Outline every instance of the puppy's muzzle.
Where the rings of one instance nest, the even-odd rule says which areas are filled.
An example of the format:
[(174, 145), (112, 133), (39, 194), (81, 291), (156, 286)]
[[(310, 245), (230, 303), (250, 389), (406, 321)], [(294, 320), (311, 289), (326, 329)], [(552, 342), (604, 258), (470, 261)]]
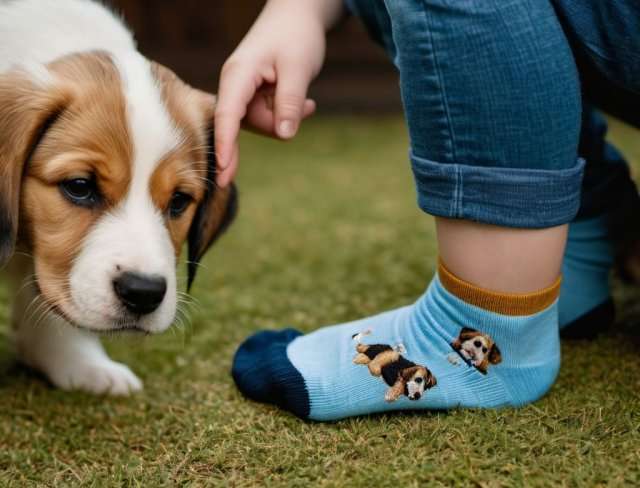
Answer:
[(167, 291), (167, 282), (165, 278), (157, 275), (147, 275), (130, 272), (125, 272), (115, 279), (113, 283), (115, 292), (120, 301), (128, 311), (136, 315), (147, 315), (153, 312), (159, 308), (163, 301)]

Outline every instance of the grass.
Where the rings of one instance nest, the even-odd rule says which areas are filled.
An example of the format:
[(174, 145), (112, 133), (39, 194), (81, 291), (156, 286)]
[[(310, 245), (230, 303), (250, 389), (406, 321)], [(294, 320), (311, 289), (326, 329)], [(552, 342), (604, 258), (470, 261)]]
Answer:
[[(99, 398), (54, 390), (42, 380), (15, 366), (6, 339), (0, 337), (0, 486), (46, 485), (127, 486), (377, 486), (611, 486), (640, 485), (640, 375), (637, 292), (618, 289), (623, 319), (612, 332), (594, 342), (563, 344), (563, 367), (557, 383), (544, 399), (527, 408), (492, 411), (461, 411), (373, 416), (326, 424), (305, 423), (274, 408), (246, 401), (234, 388), (228, 369), (238, 342), (257, 329), (293, 325), (308, 331), (322, 325), (356, 318), (411, 302), (424, 288), (434, 270), (436, 252), (433, 221), (418, 211), (406, 154), (407, 141), (402, 119), (394, 118), (322, 118), (308, 123), (296, 142), (285, 145), (245, 135), (240, 178), (241, 216), (230, 232), (208, 256), (197, 280), (191, 325), (149, 339), (106, 340), (113, 357), (128, 363), (145, 381), (145, 392), (129, 399)], [(613, 137), (640, 164), (638, 134), (616, 123)], [(7, 323), (6, 290), (0, 289), (0, 324)], [(0, 335), (9, 335), (3, 324)]]

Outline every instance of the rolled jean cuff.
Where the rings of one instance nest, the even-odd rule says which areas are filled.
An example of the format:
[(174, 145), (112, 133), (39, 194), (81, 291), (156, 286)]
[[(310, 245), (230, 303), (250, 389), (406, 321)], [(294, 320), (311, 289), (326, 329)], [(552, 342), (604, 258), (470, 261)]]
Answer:
[(412, 165), (417, 187), (418, 203), (421, 209), (432, 215), (443, 217), (469, 220), (506, 227), (523, 228), (546, 228), (564, 224), (573, 220), (579, 210), (582, 178), (585, 164), (580, 158), (572, 168), (553, 170), (525, 169), (474, 166), (459, 164), (443, 164), (424, 159), (411, 153)]

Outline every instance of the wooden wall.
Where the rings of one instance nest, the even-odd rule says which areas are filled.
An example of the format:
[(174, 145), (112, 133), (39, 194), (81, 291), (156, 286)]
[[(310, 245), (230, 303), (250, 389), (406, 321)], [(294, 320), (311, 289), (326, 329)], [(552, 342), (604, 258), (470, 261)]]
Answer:
[[(210, 91), (216, 91), (218, 72), (223, 62), (241, 39), (259, 12), (264, 2), (259, 0), (108, 0), (114, 7), (122, 12), (126, 20), (135, 32), (142, 51), (148, 56), (170, 67), (191, 84)], [(399, 109), (399, 97), (396, 73), (381, 48), (370, 41), (357, 19), (351, 18), (329, 36), (327, 62), (322, 74), (312, 87), (312, 95), (318, 100), (321, 111), (359, 112), (366, 111), (389, 111)]]

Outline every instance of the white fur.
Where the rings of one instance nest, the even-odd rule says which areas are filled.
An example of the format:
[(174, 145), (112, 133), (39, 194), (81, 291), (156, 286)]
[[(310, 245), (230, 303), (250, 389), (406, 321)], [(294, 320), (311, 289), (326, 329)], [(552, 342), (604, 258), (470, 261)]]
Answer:
[(133, 37), (120, 20), (98, 3), (86, 0), (0, 0), (0, 72), (6, 71), (14, 66), (26, 62), (33, 65), (47, 63), (71, 53), (98, 50), (107, 50), (111, 52), (135, 52), (136, 46)]
[(32, 262), (24, 256), (17, 256), (10, 264), (9, 276), (14, 279), (11, 289), (14, 290), (12, 317), (16, 350), (23, 363), (44, 373), (53, 384), (64, 390), (78, 389), (97, 394), (126, 395), (142, 389), (142, 383), (128, 367), (109, 358), (103, 348), (97, 336), (69, 325), (59, 317), (48, 312), (48, 306), (39, 295), (32, 280), (33, 266)]
[(366, 330), (361, 332), (354, 335), (353, 336), (352, 338), (355, 342), (360, 343), (365, 336), (371, 335), (372, 331), (369, 329)]
[(425, 388), (425, 378), (420, 377), (422, 382), (418, 383), (413, 379), (407, 382), (406, 386), (407, 388), (408, 398), (412, 400), (416, 398), (416, 394), (420, 394), (420, 398), (424, 394)]
[(93, 330), (108, 330), (113, 328), (120, 305), (111, 285), (118, 272), (131, 271), (149, 275), (161, 275), (167, 280), (167, 295), (161, 307), (153, 313), (142, 318), (137, 325), (150, 332), (163, 331), (173, 322), (176, 308), (176, 293), (175, 260), (172, 244), (162, 216), (153, 205), (149, 189), (149, 183), (159, 161), (180, 143), (179, 135), (164, 106), (159, 91), (152, 77), (148, 61), (136, 52), (118, 54), (116, 62), (122, 77), (127, 105), (127, 114), (133, 146), (133, 176), (128, 194), (120, 207), (100, 220), (87, 238), (71, 272), (71, 291), (77, 315), (72, 316), (81, 324), (90, 323)]
[(447, 359), (449, 363), (455, 366), (459, 366), (460, 365), (460, 361), (459, 356), (457, 353), (451, 353), (447, 355)]
[[(133, 146), (133, 175), (129, 193), (119, 208), (101, 218), (87, 237), (73, 266), (70, 277), (72, 302), (65, 311), (76, 324), (97, 331), (117, 329), (119, 303), (113, 289), (113, 280), (118, 272), (131, 271), (163, 276), (168, 281), (166, 298), (158, 310), (140, 319), (136, 326), (151, 333), (165, 330), (173, 322), (176, 309), (176, 284), (174, 251), (163, 218), (152, 203), (149, 185), (150, 179), (159, 161), (180, 142), (180, 135), (163, 104), (159, 88), (153, 78), (149, 62), (137, 52), (133, 37), (120, 20), (100, 4), (87, 0), (0, 0), (0, 73), (18, 67), (30, 73), (34, 81), (42, 84), (55, 82), (44, 64), (69, 54), (96, 50), (109, 51), (120, 73), (126, 98), (127, 118)], [(24, 362), (44, 372), (56, 386), (66, 389), (80, 389), (95, 393), (125, 394), (141, 389), (141, 382), (126, 366), (110, 361), (96, 336), (66, 324), (58, 317), (47, 313), (41, 321), (29, 310), (40, 305), (36, 292), (27, 286), (23, 294), (32, 302), (30, 306), (18, 300), (14, 313), (18, 353)]]
[[(472, 365), (477, 366), (481, 365), (489, 353), (489, 341), (482, 335), (477, 335), (477, 336), (462, 342), (460, 352), (465, 359), (471, 362)], [(479, 345), (475, 345), (477, 341)]]
[(150, 332), (159, 332), (165, 330), (173, 322), (176, 308), (176, 293), (175, 260), (171, 243), (161, 217), (155, 211), (145, 193), (138, 195), (132, 192), (119, 210), (104, 217), (97, 223), (85, 242), (82, 250), (75, 262), (70, 277), (73, 306), (72, 319), (79, 324), (88, 324), (91, 329), (99, 331), (113, 329), (121, 306), (114, 292), (112, 282), (119, 272), (130, 271), (151, 275), (162, 275), (167, 281), (167, 294), (164, 301), (158, 310), (140, 320), (137, 326)]

